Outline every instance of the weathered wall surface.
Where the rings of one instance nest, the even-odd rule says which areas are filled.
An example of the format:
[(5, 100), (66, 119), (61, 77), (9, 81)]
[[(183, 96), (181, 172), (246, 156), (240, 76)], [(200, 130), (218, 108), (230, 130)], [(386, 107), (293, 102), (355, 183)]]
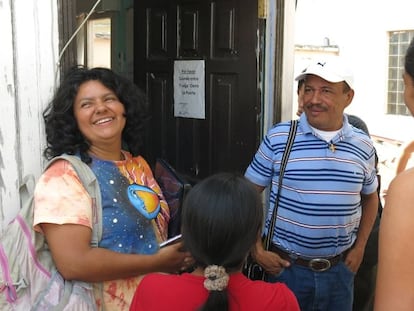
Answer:
[(24, 175), (33, 174), (38, 178), (43, 166), (42, 151), (44, 147), (44, 132), (42, 116), (42, 111), (51, 97), (57, 78), (58, 33), (56, 0), (0, 0), (0, 37), (1, 41), (0, 56), (0, 196), (0, 229), (18, 212), (19, 203), (18, 188)]

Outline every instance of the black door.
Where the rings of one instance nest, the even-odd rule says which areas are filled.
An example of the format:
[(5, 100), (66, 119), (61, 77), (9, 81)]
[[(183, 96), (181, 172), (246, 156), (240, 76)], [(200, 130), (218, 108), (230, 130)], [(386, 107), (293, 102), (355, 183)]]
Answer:
[[(186, 0), (135, 0), (134, 5), (134, 81), (146, 91), (150, 99), (152, 117), (144, 154), (150, 163), (154, 163), (156, 157), (165, 158), (179, 171), (195, 178), (203, 178), (217, 171), (235, 171), (244, 172), (258, 146), (260, 139), (261, 112), (257, 76), (257, 58), (256, 54), (258, 21), (257, 14), (257, 1), (230, 0), (226, 1)], [(205, 119), (174, 117), (174, 100), (173, 73), (175, 60), (205, 60)]]

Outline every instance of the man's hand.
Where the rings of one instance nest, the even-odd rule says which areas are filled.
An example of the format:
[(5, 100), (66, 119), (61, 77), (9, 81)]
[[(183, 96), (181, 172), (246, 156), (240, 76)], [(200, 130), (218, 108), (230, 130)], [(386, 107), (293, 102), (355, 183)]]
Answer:
[(353, 273), (357, 273), (358, 270), (362, 262), (364, 253), (364, 249), (362, 248), (352, 247), (347, 254), (346, 258), (344, 260), (345, 265), (349, 268), (349, 270), (353, 272)]
[(262, 243), (261, 238), (259, 238), (256, 243), (254, 251), (252, 252), (252, 256), (256, 262), (262, 266), (267, 273), (276, 275), (280, 273), (283, 268), (290, 266), (290, 262), (281, 258), (278, 254), (268, 251), (264, 250)]

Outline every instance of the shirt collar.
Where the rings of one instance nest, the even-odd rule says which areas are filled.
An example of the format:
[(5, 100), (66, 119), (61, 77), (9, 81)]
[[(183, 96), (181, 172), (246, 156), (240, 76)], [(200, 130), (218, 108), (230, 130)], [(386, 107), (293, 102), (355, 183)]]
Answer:
[[(353, 132), (351, 125), (349, 123), (348, 118), (346, 114), (344, 114), (343, 117), (343, 124), (342, 128), (335, 137), (335, 139), (338, 137), (342, 138), (341, 140), (345, 137), (349, 137), (354, 135)], [(299, 126), (301, 131), (305, 134), (311, 134), (315, 136), (315, 134), (308, 122), (305, 113), (302, 113), (299, 120)]]

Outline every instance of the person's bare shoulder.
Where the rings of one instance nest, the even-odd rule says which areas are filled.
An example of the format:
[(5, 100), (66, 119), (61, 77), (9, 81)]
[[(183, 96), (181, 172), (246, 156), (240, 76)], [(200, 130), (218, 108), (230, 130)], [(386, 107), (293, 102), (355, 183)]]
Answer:
[(410, 209), (414, 214), (414, 204), (412, 204), (414, 201), (414, 168), (411, 168), (404, 171), (399, 174), (392, 180), (390, 184), (387, 192), (386, 203), (386, 207), (396, 209), (403, 208), (407, 213)]
[(406, 144), (403, 148), (404, 151), (409, 153), (413, 153), (414, 151), (414, 141), (410, 141), (410, 142)]
[(402, 187), (402, 188), (406, 189), (406, 187), (410, 187), (410, 188), (414, 189), (414, 168), (410, 168), (395, 177), (390, 184), (389, 188), (395, 190)]

